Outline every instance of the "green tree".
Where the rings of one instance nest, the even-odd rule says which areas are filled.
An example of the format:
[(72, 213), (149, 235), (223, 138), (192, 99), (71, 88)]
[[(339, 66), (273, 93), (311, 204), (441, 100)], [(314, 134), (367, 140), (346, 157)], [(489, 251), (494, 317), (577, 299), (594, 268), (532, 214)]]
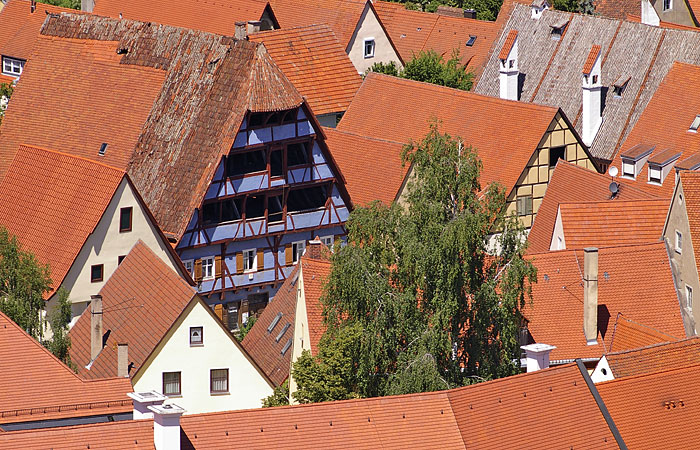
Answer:
[(7, 105), (12, 94), (14, 89), (13, 85), (10, 83), (1, 83), (0, 86), (0, 124), (4, 116)]
[(49, 322), (52, 333), (51, 339), (43, 341), (43, 345), (53, 353), (58, 358), (71, 368), (75, 369), (75, 365), (71, 361), (69, 353), (71, 342), (68, 334), (70, 321), (72, 316), (71, 307), (71, 303), (69, 299), (69, 292), (62, 287), (57, 291), (58, 298), (56, 307), (53, 312), (49, 315)]
[(478, 20), (487, 20), (492, 21), (496, 19), (502, 4), (502, 0), (390, 0), (405, 4), (406, 8), (412, 10), (420, 10), (428, 12), (433, 12), (437, 11), (438, 6), (445, 5), (445, 6), (458, 7), (464, 9), (475, 9)]
[(245, 337), (253, 326), (257, 320), (257, 316), (250, 316), (247, 321), (240, 329), (237, 336), (239, 342), (242, 342)]
[(367, 72), (377, 72), (413, 80), (425, 82), (465, 90), (471, 90), (473, 83), (473, 72), (467, 72), (465, 67), (460, 64), (459, 52), (455, 50), (451, 58), (445, 61), (443, 57), (432, 50), (427, 51), (422, 51), (411, 60), (407, 62), (402, 71), (394, 62), (386, 63), (375, 63)]
[(276, 387), (271, 395), (263, 399), (263, 407), (272, 407), (289, 405), (289, 384), (287, 379), (281, 385)]
[(43, 3), (61, 7), (79, 10), (81, 9), (81, 0), (37, 0), (41, 3)]
[[(302, 356), (293, 366), (293, 375), (299, 387), (297, 400), (310, 402), (359, 396), (376, 396), (433, 390), (468, 384), (474, 380), (496, 378), (518, 373), (519, 352), (518, 336), (522, 321), (521, 310), (530, 294), (530, 283), (535, 281), (535, 268), (523, 258), (523, 229), (515, 216), (506, 214), (505, 190), (495, 183), (483, 189), (479, 182), (481, 163), (474, 149), (463, 146), (460, 139), (438, 132), (438, 123), (432, 123), (428, 135), (419, 143), (404, 148), (404, 161), (413, 165), (414, 176), (408, 184), (404, 205), (384, 206), (377, 202), (368, 207), (354, 209), (347, 223), (348, 245), (338, 249), (332, 257), (332, 267), (322, 298), (327, 331), (319, 346), (319, 357)], [(349, 342), (337, 344), (338, 336), (348, 336)]]

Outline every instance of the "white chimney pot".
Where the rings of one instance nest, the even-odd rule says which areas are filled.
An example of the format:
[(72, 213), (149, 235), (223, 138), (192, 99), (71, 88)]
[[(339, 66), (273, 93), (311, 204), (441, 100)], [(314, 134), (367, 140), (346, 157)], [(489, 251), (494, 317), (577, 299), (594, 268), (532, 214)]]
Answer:
[(550, 364), (549, 353), (557, 347), (542, 343), (536, 343), (523, 346), (520, 349), (525, 350), (526, 354), (527, 372), (532, 372), (548, 368)]
[(168, 405), (149, 406), (148, 409), (153, 412), (154, 420), (154, 445), (157, 450), (180, 450), (180, 436), (181, 432), (180, 427), (180, 417), (186, 410), (174, 404), (166, 404)]
[(134, 411), (133, 409), (133, 420), (153, 418), (153, 412), (148, 408), (152, 406), (161, 406), (168, 397), (165, 396), (155, 391), (150, 391), (146, 392), (142, 392), (138, 393), (134, 392), (126, 394), (133, 400)]

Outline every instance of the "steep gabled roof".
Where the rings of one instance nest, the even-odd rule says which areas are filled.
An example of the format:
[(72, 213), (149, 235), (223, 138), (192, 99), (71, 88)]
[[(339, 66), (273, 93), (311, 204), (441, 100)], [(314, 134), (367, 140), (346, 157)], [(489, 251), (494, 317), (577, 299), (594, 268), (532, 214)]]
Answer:
[(700, 385), (697, 381), (700, 376), (700, 365), (695, 365), (609, 381), (597, 384), (596, 387), (628, 448), (632, 449), (647, 448), (685, 449), (689, 442), (697, 442), (700, 437), (700, 427), (695, 426), (700, 420), (700, 405), (697, 400), (700, 396)]
[[(392, 41), (404, 62), (408, 62), (422, 51), (432, 50), (441, 55), (446, 59), (451, 58), (453, 50), (458, 50), (462, 63), (466, 64), (469, 70), (479, 71), (486, 61), (493, 42), (498, 34), (499, 26), (494, 22), (457, 17), (406, 9), (405, 4), (381, 1), (377, 1), (373, 4)], [(472, 36), (476, 38), (470, 45), (466, 45)]]
[[(621, 155), (641, 144), (655, 147), (649, 157), (651, 161), (658, 160), (659, 164), (669, 156), (680, 154), (674, 165), (682, 165), (686, 159), (700, 156), (700, 133), (689, 131), (691, 126), (700, 112), (700, 99), (690, 93), (694, 91), (700, 82), (700, 66), (676, 62), (669, 70), (634, 127), (620, 149), (612, 164), (621, 169)], [(635, 181), (629, 180), (639, 188), (667, 198), (671, 197), (676, 181), (672, 170), (666, 177), (662, 186), (648, 184), (648, 164), (644, 164)]]
[(528, 328), (535, 342), (553, 345), (557, 347), (551, 354), (551, 360), (570, 360), (576, 358), (598, 358), (611, 348), (614, 324), (619, 312), (626, 317), (675, 338), (686, 336), (665, 244), (660, 242), (653, 244), (599, 248), (598, 293), (598, 345), (587, 345), (583, 332), (583, 270), (584, 258), (582, 250), (567, 250), (535, 254), (528, 256), (537, 269), (537, 283), (532, 286), (532, 304), (525, 307), (524, 314), (529, 321)]
[(668, 200), (622, 200), (616, 201), (606, 200), (598, 202), (560, 203), (559, 210), (565, 240), (566, 248), (571, 249), (582, 249), (586, 247), (596, 247), (620, 245), (630, 245), (657, 241), (661, 239), (662, 233), (668, 210)]
[(117, 343), (127, 343), (129, 361), (134, 363), (130, 376), (137, 372), (162, 338), (195, 295), (195, 290), (171, 269), (142, 242), (138, 241), (99, 292), (103, 300), (103, 331), (109, 333), (103, 349), (95, 361), (91, 364), (91, 316), (89, 307), (80, 317), (69, 333), (72, 343), (70, 351), (71, 357), (82, 377), (93, 379), (113, 377), (117, 375)]
[(413, 141), (419, 142), (428, 133), (430, 120), (437, 118), (439, 122), (439, 130), (461, 138), (465, 144), (477, 149), (483, 164), (481, 179), (482, 188), (495, 181), (504, 185), (508, 193), (515, 184), (558, 112), (556, 108), (500, 99), (436, 85), (393, 77), (371, 72), (365, 79), (349, 108), (338, 125), (338, 130), (402, 143)]
[(265, 0), (238, 0), (234, 2), (203, 0), (154, 0), (146, 2), (135, 0), (97, 0), (93, 12), (97, 15), (116, 18), (121, 15), (124, 19), (158, 23), (178, 27), (191, 28), (211, 33), (230, 36), (234, 35), (236, 22), (256, 21), (260, 20), (268, 4)]
[(615, 323), (609, 352), (617, 352), (644, 347), (655, 344), (667, 342), (673, 340), (678, 340), (673, 336), (667, 334), (648, 326), (626, 318), (622, 314), (618, 314)]
[(35, 42), (39, 35), (40, 29), (46, 18), (47, 13), (56, 14), (63, 12), (69, 12), (78, 13), (78, 11), (42, 3), (37, 3), (35, 11), (31, 13), (31, 0), (9, 0), (0, 12), (0, 55), (27, 60), (31, 56)]
[(10, 233), (16, 236), (23, 248), (35, 254), (41, 264), (50, 264), (52, 285), (49, 297), (58, 289), (84, 244), (99, 222), (125, 175), (123, 171), (97, 162), (64, 153), (21, 145), (0, 186), (0, 225), (6, 227)]
[(610, 200), (611, 194), (609, 187), (611, 181), (610, 177), (582, 168), (562, 160), (559, 160), (552, 174), (544, 197), (528, 237), (528, 253), (545, 252), (549, 250), (560, 203), (569, 202), (595, 202), (646, 199), (654, 199), (654, 195), (638, 189), (634, 186), (621, 184), (615, 200)]
[(263, 32), (254, 34), (249, 37), (251, 41), (263, 43), (276, 64), (306, 99), (314, 113), (318, 115), (341, 112), (347, 109), (362, 80), (329, 25), (311, 25), (309, 26)]
[(365, 205), (378, 199), (388, 206), (395, 200), (404, 182), (410, 167), (409, 163), (404, 166), (401, 155), (404, 144), (396, 142), (365, 136), (330, 128), (325, 128), (326, 142), (346, 181), (346, 187), (354, 205)]
[(125, 378), (113, 378), (97, 381), (87, 381), (81, 378), (0, 311), (0, 357), (3, 373), (0, 383), (0, 425), (9, 423), (26, 422), (129, 412), (133, 407), (126, 394), (132, 391), (130, 380)]
[(606, 359), (616, 379), (617, 378), (640, 375), (657, 372), (667, 369), (683, 367), (700, 364), (700, 339), (697, 336), (678, 341), (657, 343), (639, 348), (607, 354)]
[[(501, 47), (511, 29), (519, 30), (519, 70), (525, 76), (521, 94), (522, 101), (560, 107), (580, 133), (582, 122), (581, 69), (592, 46), (601, 45), (601, 83), (609, 88), (603, 103), (602, 124), (590, 148), (592, 156), (611, 160), (629, 134), (674, 62), (700, 63), (700, 33), (694, 31), (661, 28), (620, 20), (548, 10), (537, 21), (531, 18), (530, 8), (516, 3), (493, 48)], [(499, 93), (498, 58), (492, 54), (474, 91), (497, 97)], [(632, 67), (630, 79), (621, 97), (616, 97), (611, 84)], [(560, 40), (552, 39), (550, 26), (569, 21)]]

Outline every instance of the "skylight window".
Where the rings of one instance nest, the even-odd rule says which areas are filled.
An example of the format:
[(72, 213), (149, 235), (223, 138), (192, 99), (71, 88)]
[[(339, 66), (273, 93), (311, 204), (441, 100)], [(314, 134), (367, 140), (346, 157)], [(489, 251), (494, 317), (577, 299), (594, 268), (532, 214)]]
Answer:
[(696, 115), (696, 116), (691, 125), (689, 129), (690, 132), (697, 132), (697, 131), (700, 126), (700, 115)]
[(466, 43), (466, 46), (470, 47), (473, 46), (478, 36), (470, 35), (469, 39)]
[(274, 330), (275, 326), (278, 324), (282, 317), (282, 312), (279, 312), (273, 319), (271, 323), (267, 329), (267, 332), (270, 333)]
[(279, 342), (282, 338), (291, 325), (290, 323), (287, 323), (277, 336), (276, 338), (276, 342)]
[(98, 151), (99, 156), (103, 156), (105, 155), (108, 144), (106, 143), (102, 143), (100, 147), (99, 152)]

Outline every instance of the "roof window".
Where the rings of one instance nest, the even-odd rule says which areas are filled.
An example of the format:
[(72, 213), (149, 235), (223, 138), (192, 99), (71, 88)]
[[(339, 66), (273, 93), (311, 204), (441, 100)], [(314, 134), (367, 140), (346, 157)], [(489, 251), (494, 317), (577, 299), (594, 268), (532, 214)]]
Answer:
[(292, 342), (292, 338), (289, 338), (285, 344), (281, 351), (281, 355), (285, 355), (286, 351), (291, 347)]
[(268, 334), (270, 334), (281, 319), (283, 315), (282, 312), (279, 312), (271, 322), (271, 323), (267, 329)]
[(700, 126), (700, 115), (696, 115), (696, 116), (692, 123), (688, 131), (696, 133), (698, 129)]
[(568, 20), (564, 20), (551, 25), (550, 24), (551, 32), (551, 38), (554, 40), (559, 40), (563, 34), (567, 25), (568, 25), (569, 21)]
[(102, 143), (98, 152), (99, 157), (100, 156), (104, 156), (105, 155), (108, 144), (106, 143)]
[(466, 46), (470, 47), (473, 46), (478, 36), (470, 35), (469, 39), (466, 43)]
[(276, 338), (276, 342), (279, 342), (282, 338), (287, 330), (290, 328), (291, 324), (289, 323), (287, 323), (277, 336)]

